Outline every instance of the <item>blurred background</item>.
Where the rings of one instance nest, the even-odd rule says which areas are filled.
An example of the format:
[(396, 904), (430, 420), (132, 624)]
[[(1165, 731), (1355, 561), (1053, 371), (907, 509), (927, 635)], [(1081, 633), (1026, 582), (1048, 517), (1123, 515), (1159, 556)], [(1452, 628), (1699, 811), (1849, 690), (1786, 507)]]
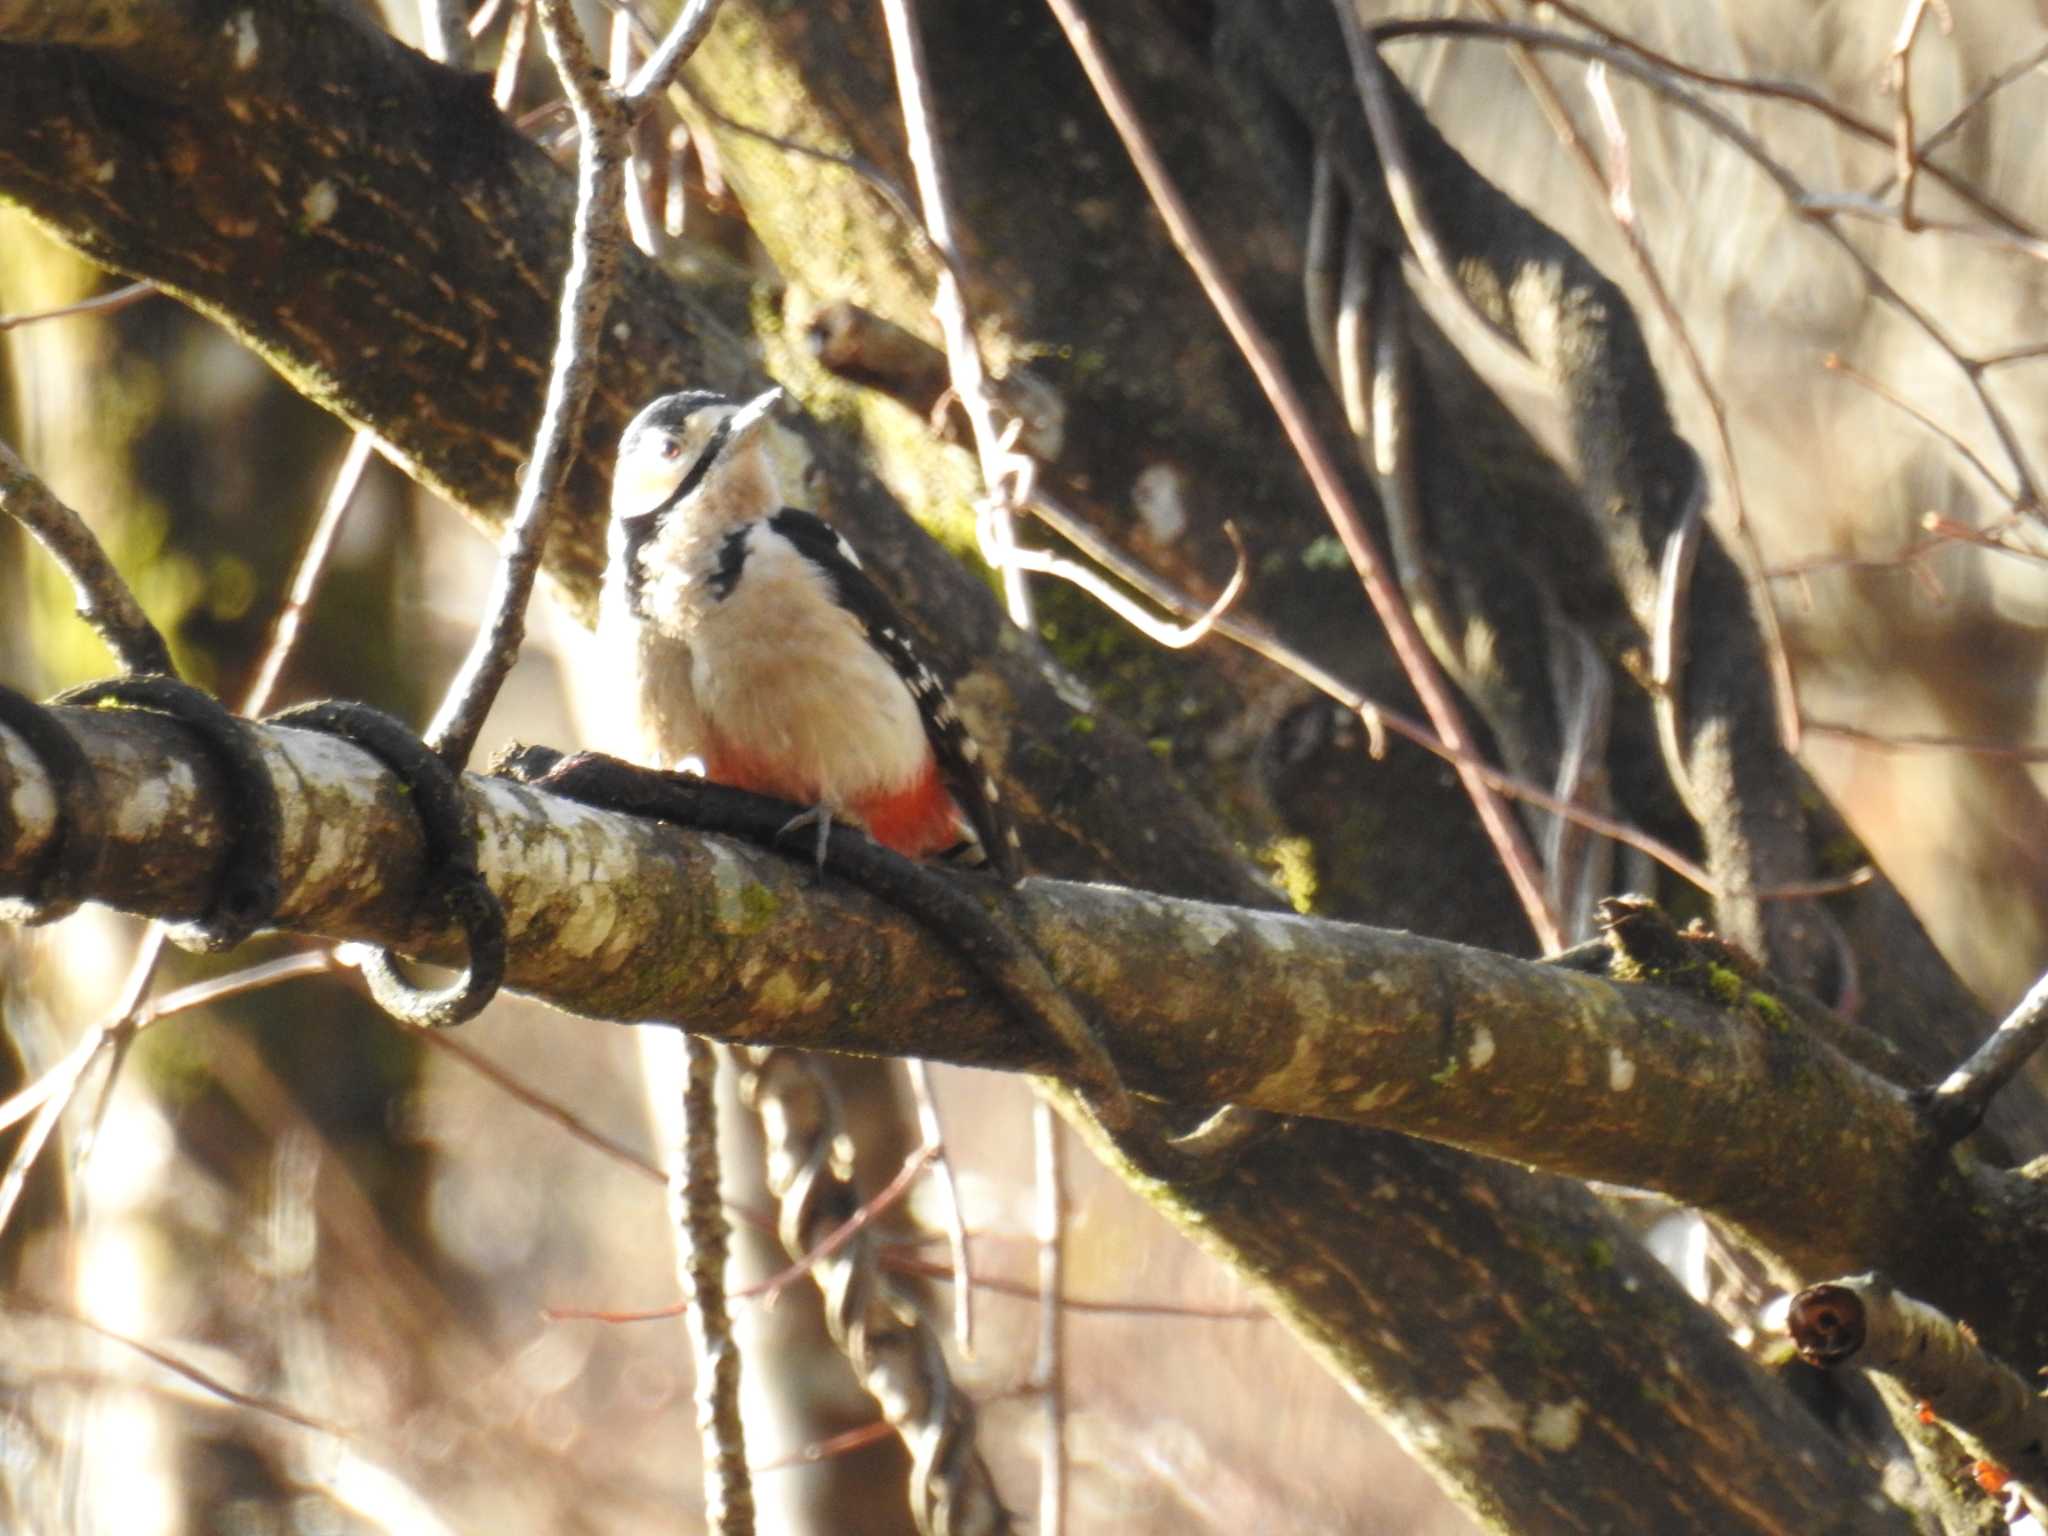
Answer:
[[(66, 1315), (0, 1314), (0, 1524), (30, 1533), (648, 1532), (697, 1526), (696, 1442), (681, 1321), (548, 1320), (547, 1308), (638, 1311), (675, 1300), (674, 1260), (636, 1030), (593, 1026), (508, 997), (447, 1043), (392, 1025), (345, 975), (311, 978), (166, 1018), (137, 1037), (118, 1074), (89, 1077), (0, 1238), (6, 1289), (51, 1299)], [(1997, 489), (1999, 450), (1965, 373), (1798, 216), (1762, 171), (1640, 91), (1610, 81), (1634, 218), (1725, 407), (1747, 510), (1810, 719), (1802, 760), (1982, 1002), (2001, 1013), (2048, 964), (2048, 808), (2042, 803), (2048, 538)], [(99, 534), (194, 679), (232, 701), (245, 693), (351, 434), (296, 395), (220, 328), (160, 296), (36, 320), (124, 286), (0, 209), (0, 433)], [(1471, 1528), (1376, 1425), (1167, 1225), (1076, 1151), (1066, 1159), (1065, 1392), (1074, 1530), (1457, 1533)], [(340, 694), (422, 722), (468, 644), (494, 551), (472, 527), (372, 455), (354, 492), (272, 705)], [(973, 1346), (950, 1345), (957, 1377), (981, 1405), (983, 1446), (1013, 1507), (1031, 1506), (1042, 1421), (1029, 1089), (996, 1076), (941, 1069), (934, 1080), (977, 1277)], [(741, 1301), (758, 1490), (778, 1531), (901, 1532), (904, 1458), (821, 1333), (815, 1294), (799, 1285), (770, 1308)], [(1401, 49), (1397, 65), (1454, 143), (1615, 277), (1635, 300), (1683, 428), (1704, 450), (1713, 422), (1598, 193), (1576, 169), (1501, 48), (1428, 42)], [(1957, 119), (1935, 157), (2021, 219), (2048, 223), (2048, 17), (2036, 0), (1982, 0), (1927, 21), (1906, 65), (1922, 135)], [(1684, 7), (1618, 1), (1588, 8), (1647, 47), (1705, 70), (1795, 82), (1888, 126), (1901, 7), (1736, 0)], [(2042, 246), (1850, 218), (1851, 238), (1967, 358), (2048, 345)], [(866, 290), (852, 265), (835, 293), (786, 272), (720, 167), (716, 137), (688, 118), (665, 120), (647, 190), (667, 258), (721, 273), (766, 332)], [(142, 925), (90, 908), (55, 928), (0, 931), (0, 999), (15, 1083), (58, 1063), (85, 1025), (116, 1010)], [(111, 669), (57, 573), (9, 526), (0, 531), (0, 679), (40, 695)], [(480, 744), (586, 738), (585, 635), (543, 594), (524, 657)], [(1844, 198), (1882, 199), (1893, 157), (1787, 102), (1725, 92), (1714, 99), (1808, 185)], [(1203, 715), (1185, 777), (1219, 805), (1245, 798), (1240, 777), (1290, 751), (1299, 695), (1273, 682), (1225, 720)], [(918, 1141), (901, 1072), (869, 1064), (841, 1075), (865, 1188), (880, 1188)], [(780, 1268), (756, 1126), (735, 1103), (726, 1119), (743, 1288)], [(2048, 349), (1979, 369), (2027, 452), (2041, 451)], [(924, 1177), (885, 1224), (899, 1258), (944, 1264), (938, 1186)], [(1115, 643), (1072, 644), (1086, 608), (1068, 605), (1060, 658), (1121, 707)], [(268, 939), (219, 960), (171, 953), (160, 994), (296, 948)], [(1466, 349), (1552, 442), (1551, 407), (1476, 339)], [(910, 508), (936, 525), (961, 516), (945, 484), (891, 474)], [(517, 112), (556, 93), (533, 46), (501, 82)], [(1556, 61), (1549, 70), (1590, 131), (1602, 85)], [(1107, 487), (1133, 548), (1157, 550), (1158, 519)], [(1169, 700), (1129, 700), (1141, 729), (1208, 698), (1194, 680)], [(1290, 845), (1269, 826), (1245, 850), (1287, 882)], [(500, 15), (478, 39), (477, 68), (498, 68), (512, 21)], [(950, 1287), (910, 1275), (942, 1328), (954, 1317)], [(1364, 7), (1369, 14), (1485, 15), (1485, 6)], [(381, 22), (413, 38), (416, 8), (386, 0)], [(158, 1346), (205, 1379), (171, 1369), (124, 1340)], [(1301, 904), (1346, 913), (1294, 880)]]

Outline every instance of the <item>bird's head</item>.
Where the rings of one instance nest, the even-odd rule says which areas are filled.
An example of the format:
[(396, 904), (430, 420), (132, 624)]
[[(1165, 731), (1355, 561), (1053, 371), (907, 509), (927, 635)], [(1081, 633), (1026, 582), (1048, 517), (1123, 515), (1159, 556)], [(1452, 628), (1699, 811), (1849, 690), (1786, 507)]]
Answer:
[[(759, 450), (761, 433), (784, 392), (774, 388), (745, 402), (712, 392), (692, 390), (661, 396), (642, 410), (623, 433), (613, 479), (611, 511), (618, 520), (650, 519), (697, 500), (713, 500), (720, 490), (741, 490), (749, 498), (776, 495), (773, 484), (734, 486), (735, 479), (751, 479), (767, 473)], [(778, 509), (770, 507), (750, 513), (759, 516)]]

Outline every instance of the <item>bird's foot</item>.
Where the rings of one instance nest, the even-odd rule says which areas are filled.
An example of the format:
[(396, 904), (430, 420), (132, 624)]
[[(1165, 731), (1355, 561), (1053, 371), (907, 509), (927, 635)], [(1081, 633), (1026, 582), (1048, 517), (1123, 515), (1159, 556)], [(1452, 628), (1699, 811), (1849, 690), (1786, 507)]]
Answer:
[(827, 805), (820, 803), (792, 818), (782, 825), (775, 836), (778, 842), (788, 839), (794, 834), (815, 827), (815, 846), (814, 853), (817, 876), (821, 881), (825, 872), (829, 839), (833, 823), (833, 814)]

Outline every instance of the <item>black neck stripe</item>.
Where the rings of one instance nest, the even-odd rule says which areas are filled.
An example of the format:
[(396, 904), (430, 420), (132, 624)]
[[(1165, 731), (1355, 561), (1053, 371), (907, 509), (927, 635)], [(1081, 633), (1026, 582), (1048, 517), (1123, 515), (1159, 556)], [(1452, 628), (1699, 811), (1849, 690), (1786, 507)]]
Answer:
[(730, 440), (732, 416), (729, 416), (718, 424), (707, 441), (703, 451), (672, 493), (651, 515), (658, 516), (671, 510), (689, 496), (701, 485), (715, 461), (722, 455)]
[(665, 515), (678, 506), (702, 484), (712, 466), (728, 446), (732, 418), (728, 416), (715, 427), (702, 452), (672, 493), (650, 512), (621, 520), (627, 527), (622, 551), (629, 608), (643, 619), (647, 617), (644, 607), (645, 574), (639, 556)]

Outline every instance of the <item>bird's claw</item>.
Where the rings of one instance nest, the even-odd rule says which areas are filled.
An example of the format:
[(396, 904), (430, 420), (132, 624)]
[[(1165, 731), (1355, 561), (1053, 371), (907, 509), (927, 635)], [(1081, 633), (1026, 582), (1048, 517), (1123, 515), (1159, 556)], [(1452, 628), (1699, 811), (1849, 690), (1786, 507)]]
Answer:
[(826, 866), (829, 839), (834, 817), (828, 806), (818, 804), (790, 819), (777, 831), (776, 840), (780, 842), (807, 828), (816, 827), (814, 855), (817, 876), (822, 881)]

